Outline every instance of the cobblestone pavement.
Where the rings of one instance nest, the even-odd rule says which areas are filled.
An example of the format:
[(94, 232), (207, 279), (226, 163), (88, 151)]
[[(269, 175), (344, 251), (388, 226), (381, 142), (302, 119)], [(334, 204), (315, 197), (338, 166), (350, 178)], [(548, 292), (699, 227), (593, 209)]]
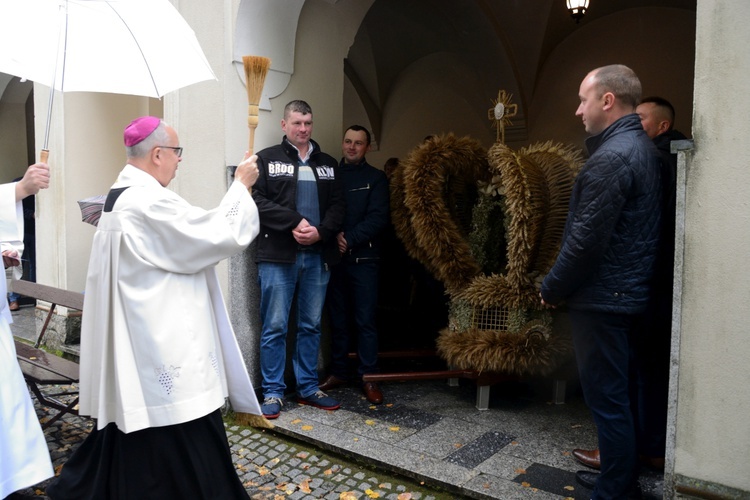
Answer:
[[(348, 500), (374, 498), (397, 500), (444, 500), (460, 497), (408, 479), (404, 477), (349, 460), (272, 431), (234, 425), (229, 417), (227, 421), (227, 435), (237, 472), (251, 499), (311, 499)], [(91, 420), (67, 414), (44, 431), (56, 474), (88, 434), (93, 425)], [(52, 479), (16, 493), (17, 498), (47, 499), (45, 490)], [(56, 411), (40, 406), (32, 396), (41, 422), (48, 420)]]

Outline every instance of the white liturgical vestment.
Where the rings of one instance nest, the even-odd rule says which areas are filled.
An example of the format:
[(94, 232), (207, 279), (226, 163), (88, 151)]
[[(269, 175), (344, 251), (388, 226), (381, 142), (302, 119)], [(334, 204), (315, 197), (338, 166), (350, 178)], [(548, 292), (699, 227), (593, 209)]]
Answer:
[(229, 320), (215, 269), (219, 262), (245, 249), (259, 231), (258, 211), (247, 189), (240, 182), (234, 181), (216, 209), (208, 210), (192, 206), (174, 192), (161, 186), (153, 176), (128, 164), (121, 172), (112, 190), (126, 188), (116, 200), (111, 211), (102, 213), (93, 242), (86, 284), (81, 336), (80, 414), (96, 417), (99, 430), (114, 421), (121, 432), (129, 433), (146, 428), (179, 424), (205, 416), (223, 405), (227, 395), (235, 411), (260, 415), (261, 411)]
[[(27, 387), (17, 360), (13, 336), (9, 326), (12, 320), (6, 297), (6, 280), (4, 275), (0, 281), (0, 498), (4, 498), (17, 490), (34, 485), (52, 476), (53, 471), (48, 448)], [(0, 185), (0, 240), (3, 250), (14, 248), (20, 252), (23, 247), (23, 222), (21, 202), (15, 203), (15, 183)]]

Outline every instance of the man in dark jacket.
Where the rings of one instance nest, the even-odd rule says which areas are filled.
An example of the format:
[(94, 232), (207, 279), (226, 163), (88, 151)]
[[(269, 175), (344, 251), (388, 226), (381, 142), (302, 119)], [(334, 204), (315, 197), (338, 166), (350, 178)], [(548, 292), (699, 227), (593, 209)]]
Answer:
[(293, 361), (298, 402), (329, 410), (339, 409), (339, 402), (319, 390), (317, 368), (321, 331), (321, 318), (331, 266), (340, 260), (336, 238), (344, 218), (345, 202), (338, 177), (336, 159), (322, 152), (312, 138), (312, 110), (305, 101), (295, 100), (286, 105), (281, 125), (285, 135), (280, 144), (260, 151), (257, 155), (260, 175), (252, 194), (260, 214), (260, 231), (256, 256), (261, 297), (260, 311), (262, 323), (260, 357), (264, 401), (262, 405), (263, 414), (270, 420), (279, 416), (285, 391), (286, 337), (290, 309), (297, 289), (297, 319), (296, 346)]
[[(652, 296), (645, 314), (641, 316), (635, 328), (638, 333), (633, 340), (638, 343), (639, 361), (638, 376), (631, 394), (638, 396), (632, 407), (637, 431), (637, 446), (639, 461), (650, 468), (663, 470), (665, 450), (668, 406), (669, 362), (671, 346), (671, 334), (674, 254), (675, 248), (675, 207), (677, 155), (670, 152), (671, 141), (687, 139), (685, 135), (674, 129), (675, 111), (670, 102), (662, 97), (644, 97), (636, 109), (645, 132), (653, 141), (661, 155), (662, 203), (662, 222), (658, 254), (652, 284)], [(582, 463), (593, 468), (600, 468), (599, 450), (573, 449), (573, 456)]]
[[(388, 223), (389, 213), (389, 188), (385, 173), (368, 164), (364, 156), (370, 148), (371, 138), (368, 129), (354, 124), (345, 131), (342, 147), (343, 157), (339, 166), (339, 175), (342, 181), (346, 202), (346, 212), (343, 230), (337, 235), (338, 247), (342, 255), (342, 262), (333, 267), (327, 300), (332, 330), (332, 356), (331, 373), (319, 387), (325, 391), (343, 385), (347, 382), (347, 360), (351, 339), (350, 330), (352, 326), (357, 330), (358, 377), (377, 372), (378, 344), (378, 334), (376, 323), (380, 241), (379, 236)], [(373, 404), (380, 404), (383, 400), (382, 392), (375, 382), (364, 382), (362, 386), (365, 397)]]
[(629, 378), (630, 355), (634, 323), (647, 307), (659, 236), (661, 192), (659, 153), (644, 131), (635, 110), (641, 96), (640, 81), (632, 70), (622, 65), (612, 65), (595, 69), (582, 81), (579, 91), (580, 103), (576, 115), (581, 117), (589, 136), (585, 143), (590, 156), (577, 178), (573, 190), (562, 244), (556, 262), (542, 283), (542, 304), (554, 307), (565, 301), (568, 307), (581, 384), (587, 404), (591, 410), (597, 427), (601, 456), (601, 475), (580, 471), (576, 477), (586, 486), (594, 486), (592, 499), (625, 499), (637, 485), (635, 425), (630, 411)]

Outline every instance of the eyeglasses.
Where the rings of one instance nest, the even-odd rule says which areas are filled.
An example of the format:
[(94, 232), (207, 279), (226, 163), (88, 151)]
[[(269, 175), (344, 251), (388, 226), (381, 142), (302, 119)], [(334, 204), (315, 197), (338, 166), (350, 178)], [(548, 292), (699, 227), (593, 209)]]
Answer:
[(160, 146), (159, 146), (157, 146), (155, 147), (166, 148), (171, 149), (175, 151), (175, 154), (179, 157), (181, 157), (183, 152), (183, 147)]

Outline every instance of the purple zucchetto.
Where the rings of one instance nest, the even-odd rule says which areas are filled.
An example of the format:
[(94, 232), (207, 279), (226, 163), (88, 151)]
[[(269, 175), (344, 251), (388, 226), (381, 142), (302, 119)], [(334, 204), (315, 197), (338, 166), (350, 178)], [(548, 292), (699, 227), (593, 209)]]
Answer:
[(161, 120), (159, 118), (151, 116), (144, 116), (134, 120), (124, 129), (124, 140), (125, 146), (130, 147), (139, 143), (149, 136), (158, 126)]

